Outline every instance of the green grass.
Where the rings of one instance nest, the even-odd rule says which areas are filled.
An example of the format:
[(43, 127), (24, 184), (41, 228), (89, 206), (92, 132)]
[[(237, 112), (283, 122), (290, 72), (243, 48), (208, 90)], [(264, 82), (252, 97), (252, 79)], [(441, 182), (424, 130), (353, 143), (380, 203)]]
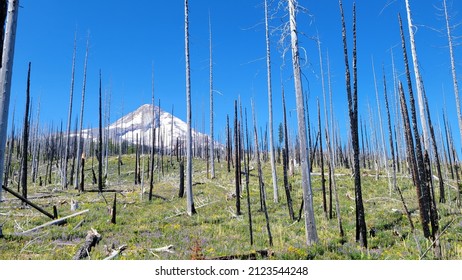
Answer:
[[(409, 179), (400, 177), (398, 182), (403, 191), (408, 208), (412, 211), (412, 218), (416, 228), (415, 236), (412, 232), (397, 193), (389, 195), (388, 178), (381, 177), (376, 181), (374, 171), (362, 170), (363, 197), (368, 230), (375, 230), (375, 237), (368, 236), (369, 249), (362, 249), (355, 241), (354, 196), (353, 181), (349, 170), (336, 170), (337, 174), (346, 174), (336, 177), (345, 237), (340, 239), (336, 216), (331, 220), (326, 219), (323, 212), (320, 176), (312, 175), (315, 214), (319, 239), (319, 243), (313, 246), (306, 246), (304, 223), (290, 220), (282, 184), (282, 167), (278, 166), (280, 202), (274, 204), (269, 162), (264, 164), (264, 180), (267, 187), (267, 203), (274, 245), (269, 246), (264, 214), (260, 211), (258, 183), (256, 168), (251, 172), (250, 193), (253, 224), (254, 246), (250, 245), (248, 214), (245, 192), (241, 200), (242, 216), (235, 216), (235, 200), (227, 200), (228, 194), (234, 192), (234, 171), (227, 172), (225, 162), (216, 163), (216, 179), (207, 179), (205, 161), (194, 160), (193, 191), (197, 214), (191, 217), (186, 214), (186, 198), (178, 198), (179, 170), (176, 162), (161, 174), (155, 173), (154, 193), (165, 198), (148, 201), (149, 178), (144, 178), (145, 192), (142, 196), (141, 185), (134, 185), (134, 156), (128, 155), (123, 157), (122, 175), (117, 177), (117, 158), (111, 158), (109, 162), (108, 188), (124, 191), (117, 195), (117, 224), (111, 224), (109, 211), (114, 198), (114, 193), (79, 193), (73, 189), (61, 191), (58, 178), (53, 180), (54, 184), (41, 187), (30, 184), (29, 195), (52, 194), (52, 198), (34, 199), (35, 203), (50, 211), (53, 205), (57, 205), (60, 218), (73, 213), (69, 209), (71, 199), (79, 201), (79, 210), (90, 209), (86, 214), (69, 219), (65, 225), (48, 227), (27, 236), (16, 236), (15, 234), (48, 222), (49, 218), (28, 207), (23, 207), (19, 201), (5, 192), (6, 201), (0, 204), (0, 222), (3, 226), (4, 237), (0, 239), (0, 259), (71, 259), (83, 243), (88, 230), (94, 227), (102, 236), (102, 240), (91, 252), (91, 259), (104, 259), (112, 249), (125, 244), (129, 247), (117, 259), (173, 259), (191, 259), (199, 256), (207, 258), (249, 254), (257, 250), (268, 249), (274, 253), (272, 259), (326, 259), (330, 260), (345, 259), (417, 259), (431, 244), (422, 234), (415, 191)], [(452, 221), (440, 239), (444, 259), (462, 259), (462, 229), (460, 212), (453, 202), (438, 205), (441, 230)], [(301, 200), (300, 173), (297, 169), (295, 175), (290, 178), (293, 188), (294, 211), (297, 215)], [(96, 189), (91, 182), (91, 161), (87, 160), (86, 189)], [(175, 253), (154, 252), (150, 249), (171, 245), (175, 247)], [(435, 257), (430, 249), (424, 258), (431, 259)], [(450, 189), (451, 198), (455, 197), (454, 189)], [(144, 165), (147, 170), (147, 156)], [(313, 172), (320, 172), (315, 167)]]

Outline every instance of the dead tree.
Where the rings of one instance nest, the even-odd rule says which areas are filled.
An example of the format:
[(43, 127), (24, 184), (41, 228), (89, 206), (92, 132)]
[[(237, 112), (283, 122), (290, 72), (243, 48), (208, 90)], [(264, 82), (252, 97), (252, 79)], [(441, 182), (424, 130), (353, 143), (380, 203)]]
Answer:
[(324, 157), (322, 141), (321, 116), (321, 112), (319, 100), (317, 100), (318, 114), (318, 126), (320, 137), (320, 142), (319, 140), (320, 148), (320, 152), (319, 150), (320, 156), (321, 180), (321, 184), (323, 203), (323, 209), (326, 219), (328, 216), (327, 201), (326, 192), (326, 188), (325, 184), (326, 180), (325, 181), (324, 166)]
[(254, 134), (255, 142), (256, 156), (258, 173), (259, 183), (259, 187), (261, 195), (262, 206), (264, 214), (265, 214), (266, 226), (268, 234), (269, 242), (269, 246), (273, 246), (273, 240), (270, 225), (269, 217), (266, 202), (266, 195), (265, 184), (264, 184), (262, 171), (260, 155), (258, 139), (258, 136), (256, 120), (255, 111), (253, 101), (252, 103), (253, 118), (254, 128)]
[(406, 75), (409, 93), (409, 99), (411, 114), (412, 124), (412, 128), (415, 140), (415, 147), (416, 169), (417, 173), (414, 179), (414, 183), (418, 192), (417, 194), (419, 202), (419, 207), (424, 235), (426, 238), (430, 237), (429, 222), (429, 197), (428, 188), (423, 180), (426, 176), (425, 174), (422, 147), (420, 136), (417, 125), (417, 117), (415, 107), (415, 103), (407, 56), (406, 46), (402, 24), (400, 15), (398, 15), (401, 35), (404, 62), (406, 71)]
[(289, 214), (291, 220), (295, 220), (295, 216), (294, 214), (292, 201), (288, 179), (288, 173), (289, 155), (288, 134), (287, 123), (286, 108), (284, 90), (282, 87), (282, 103), (283, 109), (284, 131), (284, 138), (283, 161), (283, 170), (284, 182), (284, 186)]
[(191, 216), (196, 213), (194, 205), (192, 189), (192, 136), (191, 123), (192, 119), (191, 102), (191, 92), (190, 69), (189, 42), (189, 11), (188, 0), (184, 0), (185, 18), (185, 49), (186, 71), (186, 94), (187, 112), (186, 116), (187, 120), (186, 150), (186, 155), (187, 159), (186, 166), (186, 183), (187, 205), (187, 213)]
[[(451, 32), (451, 27), (449, 21), (448, 9), (447, 8), (446, 0), (443, 0), (443, 5), (445, 17), (447, 33), (449, 47), (449, 51), (451, 64), (451, 73), (452, 75), (454, 92), (456, 104), (457, 114), (459, 128), (459, 132), (462, 140), (462, 115), (460, 103), (459, 90), (456, 70), (454, 54), (453, 47), (453, 38)], [(440, 196), (440, 202), (445, 198)]]
[(339, 0), (342, 23), (342, 36), (343, 40), (346, 75), (346, 85), (349, 111), (350, 125), (350, 130), (353, 149), (354, 164), (353, 166), (355, 193), (356, 215), (356, 241), (359, 241), (361, 246), (367, 248), (367, 228), (365, 220), (364, 208), (362, 198), (361, 180), (359, 156), (358, 118), (357, 75), (356, 35), (356, 7), (354, 2), (353, 7), (353, 93), (351, 86), (350, 69), (348, 55), (346, 30), (342, 2), (343, 1)]
[(210, 18), (210, 14), (209, 16), (209, 35), (210, 33), (209, 39), (210, 61), (209, 60), (210, 66), (210, 88), (209, 92), (210, 98), (210, 147), (209, 158), (210, 162), (211, 172), (210, 178), (213, 179), (215, 178), (215, 174), (214, 153), (214, 119), (213, 94), (213, 72), (212, 51), (212, 32)]
[(68, 116), (67, 125), (66, 142), (65, 147), (63, 164), (61, 168), (62, 170), (62, 188), (66, 190), (68, 186), (67, 177), (68, 162), (70, 149), (70, 141), (71, 121), (72, 115), (73, 99), (74, 87), (75, 67), (76, 51), (77, 37), (77, 33), (75, 33), (73, 54), (72, 63), (71, 86), (70, 88)]
[(295, 91), (297, 107), (298, 130), (299, 134), (300, 152), (301, 161), (302, 183), (304, 205), (305, 223), (306, 241), (307, 245), (312, 245), (318, 242), (318, 238), (314, 214), (313, 201), (313, 195), (311, 185), (311, 178), (309, 169), (310, 165), (308, 152), (306, 126), (305, 113), (301, 75), (299, 56), (298, 37), (296, 18), (296, 0), (289, 0), (288, 4), (290, 20), (289, 18), (291, 40), (292, 58)]
[[(86, 85), (87, 67), (88, 63), (89, 41), (89, 37), (88, 35), (86, 47), (86, 51), (84, 65), (83, 81), (82, 92), (81, 102), (80, 115), (79, 121), (80, 123), (79, 128), (79, 132), (77, 140), (77, 156), (76, 154), (77, 160), (77, 172), (80, 168), (80, 165), (83, 164), (84, 159), (83, 150), (82, 132), (83, 130), (83, 118), (85, 101)], [(83, 192), (83, 188), (84, 186), (83, 182), (84, 178), (82, 172), (82, 178), (79, 178), (79, 173), (78, 171), (75, 180), (74, 188), (79, 188), (79, 192)], [(83, 180), (81, 184), (79, 184), (79, 180)], [(79, 187), (82, 186), (82, 188)]]
[(241, 208), (240, 197), (240, 174), (241, 170), (240, 170), (239, 143), (239, 130), (238, 126), (239, 126), (237, 111), (237, 103), (236, 99), (234, 103), (235, 107), (234, 129), (235, 151), (235, 181), (236, 203), (236, 215), (242, 215), (241, 211), (240, 206)]
[[(3, 49), (0, 73), (0, 182), (3, 182), (5, 155), (5, 151), (7, 136), (8, 121), (11, 86), (11, 82), (13, 66), (15, 44), (16, 32), (19, 4), (19, 0), (8, 1), (8, 8), (6, 20), (5, 34), (5, 38), (3, 42)], [(2, 193), (0, 187), (0, 202), (2, 199)]]
[(397, 189), (397, 185), (396, 172), (397, 172), (396, 163), (395, 152), (393, 140), (392, 127), (390, 114), (388, 98), (387, 87), (385, 73), (383, 70), (383, 77), (384, 95), (385, 103), (387, 118), (387, 123), (390, 149), (391, 153), (392, 163), (393, 177), (392, 181), (393, 189), (395, 190)]
[[(152, 198), (154, 183), (154, 169), (155, 159), (154, 161), (155, 153), (155, 135), (156, 131), (155, 118), (155, 108), (154, 87), (154, 69), (152, 72), (152, 82), (151, 86), (152, 98), (152, 113), (151, 134), (151, 145), (150, 166), (150, 173), (149, 171), (150, 177), (149, 202), (150, 200), (151, 202)], [(171, 137), (173, 138), (173, 132)]]
[(98, 128), (99, 132), (98, 137), (98, 147), (97, 151), (98, 165), (98, 188), (99, 192), (102, 192), (103, 188), (103, 179), (102, 172), (103, 166), (102, 168), (103, 160), (102, 162), (103, 146), (102, 119), (102, 82), (101, 71), (100, 69), (99, 76), (99, 124)]
[(246, 137), (246, 141), (247, 153), (244, 153), (244, 157), (245, 167), (246, 176), (245, 180), (246, 186), (247, 204), (248, 210), (249, 232), (250, 236), (250, 244), (253, 245), (253, 229), (251, 209), (250, 192), (249, 186), (250, 176), (250, 166), (249, 168), (250, 162), (249, 141), (249, 137), (247, 119), (247, 110), (245, 110), (245, 123)]
[(423, 142), (426, 151), (430, 148), (430, 139), (425, 115), (424, 96), (424, 88), (422, 78), (420, 72), (420, 68), (418, 59), (417, 54), (415, 40), (415, 30), (414, 26), (412, 22), (411, 11), (409, 0), (405, 0), (407, 15), (411, 49), (412, 58), (414, 69), (414, 74), (416, 82), (417, 93), (419, 109), (419, 116), (423, 134)]
[(29, 120), (30, 100), (30, 82), (31, 64), (29, 61), (29, 65), (27, 77), (26, 98), (25, 112), (24, 116), (23, 137), (22, 159), (21, 163), (22, 167), (21, 178), (22, 193), (23, 197), (27, 199), (27, 188), (28, 166), (28, 154), (29, 134), (30, 118)]
[(89, 257), (89, 253), (91, 252), (92, 248), (96, 246), (102, 238), (102, 237), (95, 229), (91, 229), (87, 234), (86, 239), (85, 237), (85, 242), (82, 246), (76, 253), (73, 258), (73, 260), (80, 260)]

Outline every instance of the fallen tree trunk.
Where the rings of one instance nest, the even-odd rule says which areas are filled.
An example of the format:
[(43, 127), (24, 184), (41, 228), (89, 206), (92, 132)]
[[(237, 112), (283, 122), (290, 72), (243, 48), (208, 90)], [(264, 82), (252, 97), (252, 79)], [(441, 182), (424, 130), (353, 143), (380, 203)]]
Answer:
[(77, 251), (73, 258), (73, 260), (80, 260), (88, 257), (90, 252), (91, 252), (92, 248), (96, 246), (102, 238), (102, 237), (96, 230), (92, 228), (88, 233), (85, 239), (85, 242), (81, 248)]
[(76, 213), (59, 219), (58, 219), (51, 221), (34, 228), (23, 232), (16, 235), (26, 235), (30, 233), (34, 232), (45, 227), (53, 225), (60, 224), (68, 219), (85, 213), (89, 211), (89, 209)]
[(8, 188), (9, 187), (2, 186), (5, 190), (13, 195), (25, 203), (31, 206), (36, 209), (40, 212), (52, 219), (54, 219), (58, 217), (56, 217), (43, 209), (26, 198), (25, 198), (16, 192)]
[(257, 260), (258, 257), (266, 259), (267, 258), (274, 256), (273, 252), (269, 250), (257, 250), (257, 251), (247, 254), (239, 254), (237, 255), (223, 256), (209, 259), (212, 260)]
[(125, 244), (121, 246), (116, 250), (113, 250), (111, 254), (103, 260), (110, 260), (115, 258), (116, 257), (125, 250), (128, 246)]

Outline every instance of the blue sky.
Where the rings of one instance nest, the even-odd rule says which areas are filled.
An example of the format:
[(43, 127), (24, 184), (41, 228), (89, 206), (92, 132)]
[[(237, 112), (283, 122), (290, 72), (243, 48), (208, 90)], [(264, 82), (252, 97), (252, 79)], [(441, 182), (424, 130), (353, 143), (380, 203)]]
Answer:
[[(104, 92), (111, 92), (111, 120), (114, 120), (146, 103), (151, 103), (151, 71), (154, 64), (156, 100), (160, 99), (163, 109), (169, 111), (174, 107), (174, 114), (185, 120), (184, 2), (180, 0), (164, 1), (42, 0), (22, 0), (18, 23), (10, 113), (15, 109), (18, 126), (24, 111), (24, 98), (28, 61), (32, 62), (31, 86), (34, 115), (39, 98), (41, 105), (40, 117), (43, 125), (66, 123), (69, 97), (74, 36), (77, 31), (77, 54), (74, 96), (73, 121), (78, 117), (80, 106), (86, 38), (90, 33), (90, 45), (84, 126), (97, 126), (98, 71), (102, 71)], [(214, 1), (210, 0), (190, 0), (190, 43), (193, 120), (198, 130), (202, 130), (203, 115), (208, 133), (209, 44), (208, 21), (210, 12), (213, 36), (214, 88), (221, 93), (215, 93), (215, 134), (223, 136), (227, 113), (232, 115), (234, 101), (239, 96), (250, 114), (250, 99), (255, 99), (259, 126), (265, 127), (267, 120), (267, 100), (264, 19), (263, 0)], [(387, 74), (390, 97), (392, 86), (391, 49), (393, 53), (400, 80), (405, 82), (397, 16), (400, 12), (406, 24), (405, 0), (357, 0), (359, 104), (361, 118), (368, 120), (368, 103), (377, 118), (372, 69), (372, 56), (375, 64), (383, 110), (382, 83), (382, 63)], [(325, 54), (329, 51), (335, 114), (343, 135), (347, 134), (346, 127), (348, 120), (345, 86), (343, 51), (338, 0), (311, 1), (299, 0), (299, 4), (307, 9), (298, 14), (299, 37), (303, 55), (304, 90), (309, 94), (311, 124), (317, 125), (316, 98), (322, 99), (319, 59), (316, 42), (313, 38), (318, 33), (321, 38), (325, 72)], [(442, 6), (442, 0), (411, 1), (414, 22), (418, 28), (416, 42), (423, 77), (434, 121), (438, 123), (445, 101), (457, 145), (459, 140), (444, 18), (437, 8)], [(287, 19), (286, 4), (278, 6), (276, 1), (270, 1), (272, 40), (272, 76), (275, 135), (282, 118), (280, 80), (284, 81), (290, 120), (295, 130), (295, 104), (290, 53), (283, 60), (282, 55), (289, 42), (279, 43), (282, 34), (278, 29)], [(462, 22), (462, 3), (458, 0), (448, 0), (453, 25)], [(351, 39), (351, 14), (352, 0), (343, 0), (347, 25)], [(462, 50), (459, 45), (455, 50), (458, 69), (461, 73)], [(453, 31), (454, 36), (462, 36), (462, 26)]]

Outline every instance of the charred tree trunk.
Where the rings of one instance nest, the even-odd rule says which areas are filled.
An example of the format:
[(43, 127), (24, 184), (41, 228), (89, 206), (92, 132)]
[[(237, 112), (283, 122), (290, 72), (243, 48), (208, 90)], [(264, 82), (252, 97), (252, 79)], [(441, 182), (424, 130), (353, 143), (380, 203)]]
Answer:
[(359, 157), (358, 117), (357, 90), (357, 72), (356, 39), (356, 7), (353, 3), (353, 93), (351, 89), (350, 73), (348, 55), (346, 31), (344, 16), (343, 12), (342, 1), (339, 1), (342, 21), (342, 33), (344, 49), (346, 76), (346, 85), (349, 109), (350, 127), (353, 150), (354, 162), (353, 168), (354, 172), (355, 197), (356, 211), (356, 241), (359, 242), (362, 247), (367, 248), (367, 228), (365, 220), (364, 208), (362, 198), (361, 179)]
[(241, 211), (240, 206), (241, 208), (240, 197), (240, 174), (241, 170), (240, 169), (239, 144), (239, 140), (240, 138), (238, 134), (238, 127), (239, 125), (237, 111), (237, 101), (234, 102), (235, 108), (234, 130), (235, 150), (235, 181), (236, 203), (236, 215), (242, 215)]
[(247, 112), (245, 109), (245, 121), (246, 137), (246, 141), (247, 151), (246, 156), (244, 153), (244, 161), (247, 163), (245, 164), (246, 170), (246, 176), (245, 180), (246, 184), (247, 204), (248, 210), (249, 232), (250, 236), (250, 241), (251, 247), (254, 243), (253, 238), (253, 230), (252, 217), (251, 210), (250, 191), (249, 187), (250, 175), (250, 166), (249, 168), (250, 163), (249, 142), (248, 126), (247, 121)]
[(320, 135), (319, 144), (320, 142), (320, 158), (321, 178), (321, 184), (323, 203), (323, 209), (326, 219), (328, 216), (327, 201), (326, 192), (326, 188), (325, 184), (326, 180), (325, 181), (324, 166), (324, 157), (322, 141), (322, 137), (321, 118), (321, 111), (319, 101), (319, 99), (317, 103), (318, 107), (318, 127)]
[[(423, 161), (423, 156), (420, 136), (417, 125), (417, 118), (415, 108), (415, 104), (410, 74), (405, 41), (404, 36), (402, 25), (401, 17), (399, 17), (402, 45), (404, 61), (406, 70), (406, 74), (409, 91), (409, 99), (411, 112), (412, 122), (412, 129), (414, 134), (415, 142), (415, 146), (416, 170), (418, 174), (414, 179), (414, 182), (418, 190), (419, 209), (420, 209), (421, 220), (425, 237), (430, 237), (430, 233), (428, 225), (430, 221), (429, 220), (429, 200), (428, 187), (424, 186), (427, 185), (423, 181), (426, 176), (425, 173)], [(404, 90), (400, 89), (403, 91), (403, 96), (402, 101), (405, 101), (404, 96)], [(404, 110), (403, 105), (401, 110)], [(410, 141), (414, 141), (411, 138)]]
[(29, 129), (30, 121), (29, 117), (30, 103), (30, 82), (31, 64), (29, 61), (29, 65), (27, 77), (26, 100), (24, 119), (23, 134), (23, 145), (22, 162), (21, 160), (22, 166), (21, 179), (22, 193), (23, 197), (27, 200), (27, 188), (28, 166), (28, 155), (29, 133)]
[(259, 185), (261, 196), (264, 215), (265, 213), (266, 226), (268, 234), (269, 242), (269, 246), (273, 246), (273, 242), (268, 212), (266, 202), (266, 197), (265, 184), (264, 184), (262, 171), (260, 155), (258, 139), (258, 135), (257, 128), (255, 112), (254, 107), (252, 102), (253, 119), (254, 125), (254, 131), (256, 155), (257, 165), (258, 171)]
[(282, 103), (283, 109), (284, 131), (284, 138), (283, 161), (283, 167), (284, 185), (287, 203), (289, 214), (291, 220), (295, 220), (295, 216), (294, 214), (292, 201), (288, 179), (288, 172), (289, 156), (288, 133), (287, 125), (286, 108), (284, 91), (282, 88)]
[(102, 151), (103, 142), (102, 144), (103, 139), (102, 126), (102, 82), (101, 71), (100, 69), (99, 76), (99, 125), (98, 130), (99, 128), (98, 145), (97, 153), (98, 161), (98, 188), (99, 192), (102, 192), (103, 188), (103, 178), (102, 173), (103, 165), (102, 167), (103, 162), (102, 157), (103, 149)]

